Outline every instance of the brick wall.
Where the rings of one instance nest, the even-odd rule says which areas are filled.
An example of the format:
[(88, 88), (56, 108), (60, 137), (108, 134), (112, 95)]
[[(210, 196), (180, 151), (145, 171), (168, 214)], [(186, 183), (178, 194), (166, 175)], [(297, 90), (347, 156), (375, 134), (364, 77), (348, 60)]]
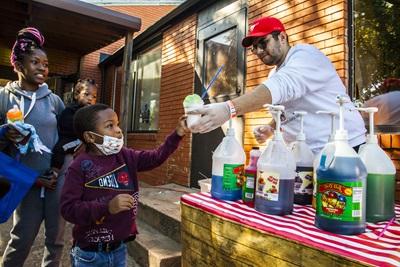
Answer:
[[(346, 35), (345, 29), (347, 21), (346, 17), (347, 7), (345, 1), (334, 1), (318, 0), (314, 1), (300, 0), (293, 1), (285, 0), (276, 1), (272, 0), (249, 0), (249, 11), (248, 15), (249, 23), (262, 16), (273, 16), (279, 18), (284, 24), (289, 37), (289, 44), (294, 45), (300, 43), (306, 43), (314, 45), (327, 55), (332, 61), (344, 83), (346, 84), (348, 79), (346, 70), (347, 66)], [(270, 69), (266, 66), (254, 55), (248, 50), (247, 57), (247, 71), (246, 90), (250, 91), (256, 86), (266, 79)], [(271, 118), (263, 111), (245, 114), (244, 146), (247, 154), (252, 146), (259, 146), (254, 137), (252, 131), (256, 126), (268, 123)]]
[(0, 44), (0, 65), (6, 66), (10, 66), (11, 67), (10, 61), (11, 47), (7, 47), (7, 46), (1, 43)]
[[(167, 6), (104, 6), (104, 7), (118, 12), (123, 13), (134, 16), (140, 17), (142, 20), (142, 26), (140, 32), (135, 33), (135, 37), (141, 32), (157, 21), (166, 14), (170, 11), (176, 7), (169, 5)], [(124, 46), (125, 42), (124, 38), (120, 39), (120, 40), (82, 57), (81, 64), (81, 69), (79, 74), (81, 78), (89, 77), (96, 80), (96, 82), (99, 86), (99, 88), (102, 88), (101, 72), (98, 66), (100, 57), (100, 53), (108, 54), (112, 54), (120, 48)], [(107, 87), (106, 90), (110, 90), (112, 89)]]
[(382, 147), (392, 160), (395, 166), (396, 170), (396, 201), (399, 202), (400, 200), (400, 134), (382, 134), (378, 135), (378, 140), (381, 147)]
[(77, 54), (65, 51), (51, 49), (47, 49), (45, 48), (46, 51), (48, 56), (49, 62), (49, 67), (50, 73), (54, 74), (63, 75), (68, 75), (77, 73), (78, 71), (80, 56)]
[[(194, 73), (196, 42), (195, 43), (196, 27), (196, 16), (193, 15), (170, 28), (164, 33), (162, 47), (162, 63), (160, 101), (159, 131), (155, 134), (129, 134), (128, 139), (128, 145), (136, 148), (151, 149), (161, 144), (166, 136), (176, 127), (178, 119), (184, 113), (182, 105), (183, 100), (186, 95), (194, 92)], [(182, 141), (177, 151), (160, 167), (154, 170), (140, 174), (140, 178), (144, 181), (151, 184), (162, 184), (174, 182), (175, 183), (188, 186), (188, 180), (190, 169), (191, 136), (187, 135)]]

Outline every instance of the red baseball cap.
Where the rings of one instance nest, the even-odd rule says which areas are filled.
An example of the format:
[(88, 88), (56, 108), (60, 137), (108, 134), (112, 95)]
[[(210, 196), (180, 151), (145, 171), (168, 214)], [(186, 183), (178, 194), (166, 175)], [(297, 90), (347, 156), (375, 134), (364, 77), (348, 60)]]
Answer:
[(276, 18), (272, 17), (263, 17), (256, 20), (251, 24), (250, 28), (249, 33), (242, 41), (242, 46), (244, 47), (248, 47), (252, 45), (254, 40), (256, 38), (265, 36), (275, 31), (281, 31), (285, 32), (285, 30), (284, 26), (280, 20)]

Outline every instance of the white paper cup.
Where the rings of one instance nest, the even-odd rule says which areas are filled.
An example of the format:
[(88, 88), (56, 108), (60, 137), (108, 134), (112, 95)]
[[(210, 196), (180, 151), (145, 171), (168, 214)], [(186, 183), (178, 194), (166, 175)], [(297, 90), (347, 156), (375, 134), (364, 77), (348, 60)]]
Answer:
[(198, 104), (187, 107), (184, 107), (185, 113), (187, 117), (186, 121), (187, 123), (188, 128), (190, 128), (195, 124), (196, 124), (201, 117), (201, 114), (186, 114), (189, 112), (203, 107), (203, 104)]

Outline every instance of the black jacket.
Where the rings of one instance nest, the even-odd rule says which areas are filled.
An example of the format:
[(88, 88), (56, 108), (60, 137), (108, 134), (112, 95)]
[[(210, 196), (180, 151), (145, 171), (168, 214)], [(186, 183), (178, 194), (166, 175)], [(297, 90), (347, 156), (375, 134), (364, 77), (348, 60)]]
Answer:
[(65, 156), (74, 152), (75, 147), (70, 148), (64, 152), (63, 146), (68, 143), (72, 142), (78, 139), (78, 138), (74, 131), (73, 124), (73, 118), (77, 110), (83, 106), (81, 106), (75, 103), (69, 105), (68, 105), (60, 115), (57, 120), (59, 135), (59, 139), (53, 149), (53, 153), (51, 163), (51, 167), (55, 167), (61, 170), (62, 164), (63, 166)]

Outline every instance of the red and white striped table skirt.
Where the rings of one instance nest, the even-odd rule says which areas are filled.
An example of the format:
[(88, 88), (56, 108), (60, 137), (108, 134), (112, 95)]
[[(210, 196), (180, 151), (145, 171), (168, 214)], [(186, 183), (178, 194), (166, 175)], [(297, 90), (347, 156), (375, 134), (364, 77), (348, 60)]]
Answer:
[[(400, 266), (400, 223), (396, 221), (392, 223), (378, 240), (378, 236), (386, 225), (387, 221), (376, 224), (368, 223), (366, 233), (353, 236), (340, 235), (327, 232), (319, 229), (314, 226), (315, 211), (309, 206), (294, 205), (294, 210), (291, 215), (281, 216), (270, 215), (261, 213), (245, 205), (240, 201), (235, 202), (212, 199), (209, 193), (194, 193), (181, 196), (181, 202), (185, 204), (202, 210), (206, 212), (255, 229), (296, 241), (303, 244), (328, 252), (360, 261), (369, 264), (379, 266)], [(396, 217), (400, 218), (400, 206), (396, 204)]]

